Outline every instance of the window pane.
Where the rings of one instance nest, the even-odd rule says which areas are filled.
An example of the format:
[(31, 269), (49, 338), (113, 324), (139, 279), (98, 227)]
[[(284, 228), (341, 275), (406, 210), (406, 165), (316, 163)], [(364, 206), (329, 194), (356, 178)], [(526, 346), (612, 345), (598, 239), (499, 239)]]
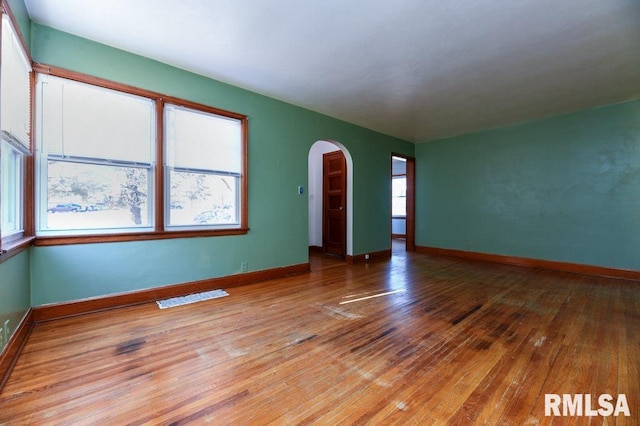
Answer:
[(12, 238), (5, 238), (15, 234), (18, 238), (22, 230), (22, 193), (21, 189), (22, 177), (22, 163), (23, 157), (18, 151), (14, 149), (6, 142), (2, 142), (1, 148), (1, 190), (2, 188), (0, 203), (2, 209), (0, 213), (1, 217), (0, 229), (2, 230), (2, 237), (5, 242)]
[(404, 198), (393, 198), (392, 201), (392, 215), (395, 216), (406, 216), (406, 198), (402, 197)]
[(392, 180), (392, 196), (395, 197), (406, 197), (406, 177), (402, 176), (404, 177), (394, 177)]
[(152, 222), (149, 207), (149, 194), (150, 168), (123, 167), (58, 161), (48, 161), (48, 168), (46, 209), (40, 228), (44, 230), (75, 230), (150, 227)]
[(239, 177), (212, 174), (183, 172), (172, 171), (170, 173), (170, 200), (168, 225), (173, 226), (206, 225), (235, 225), (239, 224), (237, 205)]
[(399, 177), (392, 177), (392, 216), (406, 216), (406, 177), (403, 176)]

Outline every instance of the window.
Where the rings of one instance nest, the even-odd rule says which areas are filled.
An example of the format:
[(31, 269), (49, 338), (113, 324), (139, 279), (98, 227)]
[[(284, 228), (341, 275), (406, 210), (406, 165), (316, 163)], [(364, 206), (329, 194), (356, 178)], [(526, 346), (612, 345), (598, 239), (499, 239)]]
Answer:
[(42, 244), (83, 242), (82, 236), (101, 235), (100, 241), (153, 238), (247, 233), (246, 116), (62, 70), (37, 65), (36, 99), (37, 205), (37, 235), (50, 238), (36, 242)]
[(23, 170), (23, 154), (5, 141), (3, 137), (1, 150), (2, 150), (1, 162), (2, 178), (1, 184), (2, 194), (2, 223), (1, 225), (3, 241), (7, 242), (20, 237), (23, 230), (22, 205), (23, 207), (22, 196)]
[(166, 211), (167, 228), (182, 227), (236, 227), (240, 225), (240, 182), (242, 174), (242, 124), (240, 120), (202, 111), (195, 110), (168, 104), (165, 106), (166, 162), (166, 196), (167, 204)]
[(392, 216), (406, 216), (406, 176), (394, 176), (392, 179)]
[(24, 51), (16, 32), (7, 14), (2, 15), (2, 28), (0, 98), (0, 125), (1, 129), (0, 148), (0, 215), (1, 219), (0, 224), (1, 238), (3, 244), (19, 239), (24, 236), (25, 214), (25, 160), (30, 154), (30, 77), (31, 67), (28, 57)]
[(154, 175), (155, 105), (151, 99), (48, 75), (39, 74), (37, 83), (38, 151), (39, 185), (37, 193), (39, 204), (37, 221), (39, 235), (64, 234), (100, 233), (153, 230)]
[(407, 203), (406, 204), (407, 196), (407, 162), (406, 158), (396, 156), (392, 156), (392, 216), (396, 218), (402, 218), (406, 217)]

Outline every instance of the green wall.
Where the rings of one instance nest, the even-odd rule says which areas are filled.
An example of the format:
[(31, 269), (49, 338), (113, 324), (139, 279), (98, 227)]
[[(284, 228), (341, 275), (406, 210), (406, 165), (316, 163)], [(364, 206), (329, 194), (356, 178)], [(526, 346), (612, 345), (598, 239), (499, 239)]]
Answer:
[(9, 6), (13, 15), (18, 23), (19, 29), (23, 36), (28, 47), (30, 44), (30, 34), (31, 22), (23, 0), (8, 0)]
[(416, 241), (417, 245), (593, 265), (640, 271), (640, 100), (586, 110), (546, 119), (419, 144), (416, 148), (417, 166), (417, 230)]
[(32, 248), (31, 270), (32, 306), (229, 275), (239, 273), (241, 262), (247, 262), (250, 271), (267, 269), (308, 262), (308, 199), (296, 193), (298, 185), (307, 185), (308, 152), (314, 142), (323, 139), (335, 140), (347, 147), (353, 159), (354, 201), (353, 255), (388, 249), (390, 245), (390, 152), (412, 155), (415, 148), (412, 144), (163, 64), (36, 24), (32, 24), (31, 43), (33, 60), (245, 114), (249, 117), (249, 221), (250, 231), (247, 235), (218, 237)]
[[(30, 307), (30, 283), (29, 279), (30, 273), (30, 252), (27, 250), (1, 263), (0, 264), (0, 326), (4, 327), (4, 321), (9, 320), (9, 326), (10, 334), (13, 334), (23, 317)], [(7, 342), (3, 335), (0, 352)]]

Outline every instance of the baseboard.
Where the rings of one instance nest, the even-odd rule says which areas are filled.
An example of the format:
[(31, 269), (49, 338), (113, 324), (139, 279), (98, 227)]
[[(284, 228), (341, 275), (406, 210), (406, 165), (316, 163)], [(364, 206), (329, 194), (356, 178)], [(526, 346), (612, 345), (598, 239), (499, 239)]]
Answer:
[(34, 325), (33, 316), (33, 310), (30, 308), (25, 315), (14, 333), (0, 355), (0, 392), (1, 392), (13, 369), (24, 347)]
[[(344, 259), (347, 262), (352, 264), (368, 262), (380, 260), (386, 260), (391, 258), (391, 250), (382, 250), (384, 251), (373, 252), (368, 254), (369, 257), (367, 259), (367, 254), (353, 255), (346, 255)], [(323, 247), (319, 246), (309, 246), (309, 253), (324, 253)]]
[(613, 278), (633, 280), (640, 280), (640, 271), (618, 269), (598, 266), (545, 260), (519, 257), (491, 254), (433, 247), (416, 246), (416, 251), (421, 253), (462, 258), (517, 266), (583, 274)]
[(244, 273), (221, 277), (149, 289), (63, 303), (45, 305), (33, 308), (33, 321), (38, 322), (51, 320), (122, 307), (151, 302), (162, 299), (222, 288), (229, 288), (268, 280), (306, 273), (310, 271), (309, 262), (266, 270)]
[(367, 262), (382, 260), (387, 260), (391, 258), (391, 253), (392, 253), (390, 249), (381, 251), (373, 252), (367, 254), (351, 255), (346, 255), (346, 261), (352, 264), (362, 263)]

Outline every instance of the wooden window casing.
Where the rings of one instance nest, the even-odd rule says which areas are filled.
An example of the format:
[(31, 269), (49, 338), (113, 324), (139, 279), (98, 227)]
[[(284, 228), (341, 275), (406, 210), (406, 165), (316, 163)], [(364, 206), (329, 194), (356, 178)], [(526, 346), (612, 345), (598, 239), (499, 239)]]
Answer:
[[(20, 153), (21, 158), (20, 162), (21, 174), (19, 182), (15, 182), (19, 195), (18, 199), (20, 204), (17, 209), (21, 226), (20, 232), (5, 238), (0, 237), (0, 263), (17, 254), (30, 246), (34, 238), (33, 201), (33, 154), (32, 107), (34, 98), (33, 89), (33, 72), (28, 71), (27, 82), (29, 92), (25, 94), (26, 98), (26, 132), (15, 139), (10, 132), (4, 133), (6, 137), (4, 143), (5, 149), (10, 149)], [(20, 51), (21, 59), (30, 69), (32, 60), (26, 43), (23, 37), (16, 20), (7, 2), (3, 0), (0, 7), (2, 18), (0, 22), (0, 30), (7, 30), (4, 26), (8, 25), (11, 30), (12, 41)], [(8, 108), (6, 98), (0, 108)], [(21, 139), (18, 143), (17, 139)]]
[[(86, 234), (78, 235), (57, 235), (37, 236), (34, 244), (39, 246), (89, 243), (112, 242), (210, 236), (229, 235), (240, 235), (248, 233), (248, 178), (247, 174), (248, 164), (247, 158), (248, 120), (245, 115), (227, 111), (213, 107), (139, 88), (87, 75), (77, 72), (41, 64), (33, 64), (33, 70), (37, 73), (58, 77), (134, 95), (150, 99), (155, 102), (155, 150), (156, 166), (154, 170), (153, 227), (152, 231), (112, 233), (91, 233), (90, 229)], [(241, 123), (241, 166), (239, 190), (239, 197), (240, 209), (238, 226), (221, 229), (193, 229), (167, 230), (165, 222), (166, 215), (165, 208), (166, 204), (164, 187), (166, 179), (164, 164), (165, 149), (164, 132), (164, 110), (165, 104), (173, 105), (237, 120)], [(40, 210), (44, 206), (35, 206)]]

